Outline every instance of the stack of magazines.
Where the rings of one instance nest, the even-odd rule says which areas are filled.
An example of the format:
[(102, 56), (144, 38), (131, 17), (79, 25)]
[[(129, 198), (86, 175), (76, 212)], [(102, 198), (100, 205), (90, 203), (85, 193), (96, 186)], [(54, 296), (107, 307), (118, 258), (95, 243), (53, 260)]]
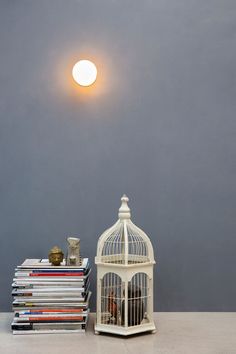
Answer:
[(16, 268), (12, 286), (14, 318), (11, 326), (14, 334), (49, 333), (63, 333), (84, 332), (88, 321), (89, 305), (89, 299), (91, 294), (89, 291), (89, 275), (91, 270), (89, 264), (88, 258), (83, 258), (81, 266), (66, 266), (64, 261), (60, 266), (52, 266), (47, 259), (26, 259), (21, 265)]

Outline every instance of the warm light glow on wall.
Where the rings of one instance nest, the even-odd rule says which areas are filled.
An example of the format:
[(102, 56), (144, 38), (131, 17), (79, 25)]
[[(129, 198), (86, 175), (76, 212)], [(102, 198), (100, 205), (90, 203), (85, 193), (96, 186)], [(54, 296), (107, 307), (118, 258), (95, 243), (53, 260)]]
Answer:
[(88, 86), (92, 85), (95, 81), (97, 76), (97, 69), (95, 65), (91, 61), (87, 60), (80, 60), (75, 64), (73, 68), (72, 73), (74, 79), (79, 85), (84, 86)]

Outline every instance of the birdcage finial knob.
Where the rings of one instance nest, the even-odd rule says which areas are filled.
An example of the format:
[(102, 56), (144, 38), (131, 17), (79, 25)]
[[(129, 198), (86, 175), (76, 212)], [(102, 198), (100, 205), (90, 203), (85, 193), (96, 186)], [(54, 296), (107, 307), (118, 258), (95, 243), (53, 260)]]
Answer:
[(120, 209), (119, 207), (119, 213), (118, 215), (120, 219), (130, 219), (131, 215), (129, 206), (128, 205), (129, 198), (124, 194), (121, 199), (121, 203), (122, 202)]

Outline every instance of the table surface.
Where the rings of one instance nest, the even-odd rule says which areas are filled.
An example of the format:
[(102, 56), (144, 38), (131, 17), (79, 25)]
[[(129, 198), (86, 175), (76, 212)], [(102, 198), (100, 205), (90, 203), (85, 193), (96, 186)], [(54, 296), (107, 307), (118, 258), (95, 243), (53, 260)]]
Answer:
[(157, 331), (155, 334), (144, 334), (125, 338), (121, 337), (102, 334), (96, 336), (93, 330), (95, 315), (90, 313), (88, 329), (86, 333), (72, 334), (51, 334), (29, 335), (12, 335), (10, 325), (13, 317), (13, 313), (0, 313), (0, 353), (3, 354), (67, 354), (71, 353), (82, 354), (119, 354), (140, 354), (159, 353), (206, 354), (210, 353), (215, 354), (236, 354), (236, 312), (232, 313), (196, 312), (162, 312), (154, 314)]

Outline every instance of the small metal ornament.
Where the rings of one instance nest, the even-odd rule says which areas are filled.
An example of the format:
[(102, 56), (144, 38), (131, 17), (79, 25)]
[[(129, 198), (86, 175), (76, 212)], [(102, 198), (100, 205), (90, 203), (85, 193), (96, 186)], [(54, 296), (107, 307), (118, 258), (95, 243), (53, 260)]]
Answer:
[(64, 255), (62, 251), (58, 246), (54, 246), (50, 251), (48, 257), (50, 264), (51, 262), (53, 266), (60, 266), (60, 264), (63, 260)]
[(68, 248), (66, 260), (66, 265), (73, 266), (77, 266), (82, 264), (82, 262), (80, 254), (80, 239), (78, 238), (72, 237), (68, 237), (67, 240), (68, 244)]

